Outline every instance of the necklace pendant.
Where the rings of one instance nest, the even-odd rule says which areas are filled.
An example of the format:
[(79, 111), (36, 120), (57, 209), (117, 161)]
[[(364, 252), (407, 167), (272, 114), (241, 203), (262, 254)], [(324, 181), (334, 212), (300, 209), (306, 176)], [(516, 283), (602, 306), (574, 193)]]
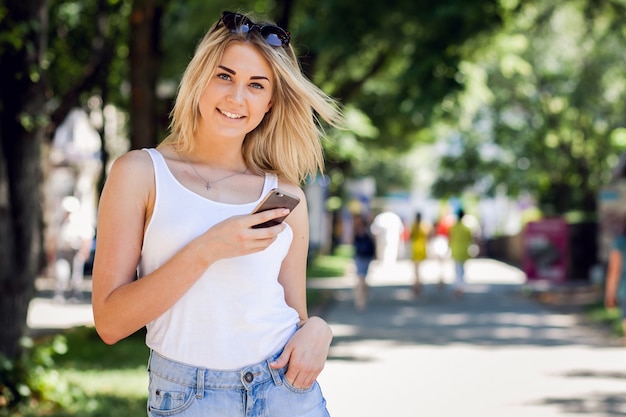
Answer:
[[(208, 192), (212, 187), (212, 182), (210, 181), (206, 180), (197, 170), (192, 163), (185, 158), (181, 156), (181, 158), (192, 170), (198, 178), (204, 182), (205, 187)], [(213, 182), (214, 183), (225, 180), (234, 176), (244, 174), (248, 171), (247, 166), (242, 172), (238, 172), (232, 173), (224, 177), (218, 179)]]

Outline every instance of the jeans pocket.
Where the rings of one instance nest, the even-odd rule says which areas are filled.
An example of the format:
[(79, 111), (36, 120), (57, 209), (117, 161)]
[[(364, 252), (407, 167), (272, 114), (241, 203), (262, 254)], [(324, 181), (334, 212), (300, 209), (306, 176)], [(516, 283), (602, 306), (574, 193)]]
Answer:
[(298, 388), (294, 387), (284, 376), (282, 377), (283, 383), (287, 389), (295, 393), (301, 394), (305, 394), (310, 392), (314, 390), (316, 387), (317, 382), (315, 381), (310, 387), (306, 388)]
[(148, 403), (149, 416), (173, 416), (182, 412), (190, 406), (195, 397), (195, 387), (185, 385), (171, 381), (167, 379), (151, 373), (150, 377)]
[(326, 402), (322, 394), (319, 384), (315, 381), (311, 387), (304, 389), (294, 388), (283, 376), (281, 385), (277, 386), (271, 385), (270, 392), (267, 399), (267, 407), (268, 415), (275, 417), (328, 417), (328, 412), (326, 408)]

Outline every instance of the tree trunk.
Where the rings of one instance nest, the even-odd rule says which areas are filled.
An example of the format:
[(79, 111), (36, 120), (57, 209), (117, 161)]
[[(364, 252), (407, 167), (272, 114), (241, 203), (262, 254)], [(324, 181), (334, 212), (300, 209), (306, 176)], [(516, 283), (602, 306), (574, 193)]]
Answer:
[(20, 352), (19, 339), (25, 334), (28, 305), (33, 293), (35, 280), (40, 268), (40, 257), (42, 249), (41, 165), (41, 149), (46, 121), (44, 110), (45, 106), (45, 74), (40, 64), (46, 48), (47, 18), (48, 0), (5, 0), (9, 14), (1, 23), (0, 32), (7, 33), (18, 27), (26, 29), (19, 36), (21, 42), (5, 43), (0, 50), (0, 141), (0, 353), (14, 359)]
[(137, 149), (145, 147), (154, 147), (157, 143), (157, 107), (156, 86), (160, 63), (160, 28), (165, 0), (134, 0), (133, 9), (130, 16), (130, 45), (129, 49), (131, 96), (130, 121), (130, 140), (132, 149)]

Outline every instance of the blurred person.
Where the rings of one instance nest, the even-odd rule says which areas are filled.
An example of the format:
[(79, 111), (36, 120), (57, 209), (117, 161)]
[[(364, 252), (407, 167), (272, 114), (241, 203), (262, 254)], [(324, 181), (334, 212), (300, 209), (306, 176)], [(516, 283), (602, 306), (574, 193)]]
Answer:
[[(309, 223), (306, 198), (300, 184), (323, 168), (320, 120), (335, 125), (342, 119), (336, 102), (311, 83), (302, 72), (286, 31), (270, 22), (255, 22), (244, 14), (225, 12), (203, 37), (184, 73), (171, 116), (170, 134), (157, 148), (131, 151), (115, 161), (101, 195), (96, 249), (93, 277), (93, 306), (96, 329), (104, 341), (111, 345), (146, 326), (146, 342), (150, 350), (148, 416), (215, 416), (328, 417), (326, 403), (317, 380), (327, 358), (333, 333), (322, 318), (308, 316), (306, 301), (306, 267), (309, 239)], [(276, 187), (298, 196), (302, 202), (291, 211), (279, 208), (251, 214), (263, 197)], [(260, 229), (254, 226), (287, 216), (284, 222)]]
[(624, 264), (626, 257), (626, 221), (624, 228), (615, 239), (609, 254), (609, 259), (607, 267), (605, 290), (605, 308), (612, 308), (619, 307), (621, 311), (622, 323), (622, 330), (624, 337), (624, 343), (626, 346), (626, 265)]
[(439, 275), (439, 281), (438, 285), (440, 289), (444, 287), (445, 269), (445, 264), (450, 255), (449, 236), (449, 231), (454, 222), (453, 216), (452, 218), (450, 214), (445, 214), (439, 218), (431, 232), (428, 248), (433, 257), (437, 260)]
[(455, 267), (455, 280), (453, 286), (455, 295), (459, 296), (463, 295), (465, 288), (465, 263), (470, 257), (470, 247), (473, 241), (472, 231), (463, 221), (465, 214), (462, 208), (458, 210), (457, 220), (449, 231), (449, 238), (451, 254)]
[(353, 236), (354, 260), (356, 269), (357, 279), (356, 285), (354, 291), (354, 297), (355, 307), (358, 312), (364, 310), (367, 304), (369, 293), (369, 288), (366, 280), (370, 265), (375, 256), (375, 241), (369, 229), (369, 225), (364, 215), (355, 215), (353, 221)]
[(101, 137), (93, 126), (89, 115), (85, 110), (76, 108), (71, 110), (65, 119), (55, 131), (45, 162), (45, 180), (42, 185), (43, 197), (43, 213), (46, 226), (46, 247), (50, 274), (54, 275), (55, 261), (55, 249), (59, 226), (66, 214), (62, 207), (62, 200), (70, 195), (80, 203), (80, 216), (93, 227), (96, 220), (96, 206), (98, 190), (97, 184), (101, 173)]
[(420, 277), (420, 268), (421, 262), (427, 258), (427, 252), (428, 232), (422, 221), (422, 216), (420, 212), (415, 215), (415, 220), (410, 229), (409, 238), (411, 250), (411, 256), (414, 266), (414, 273), (415, 277), (412, 289), (415, 295), (420, 295), (422, 288), (422, 283)]
[(371, 226), (371, 231), (375, 237), (377, 257), (382, 263), (387, 264), (395, 263), (398, 259), (402, 234), (404, 227), (402, 220), (398, 215), (390, 211), (385, 211), (375, 216)]
[(474, 215), (469, 213), (465, 213), (462, 220), (463, 224), (469, 228), (471, 232), (472, 238), (472, 242), (468, 250), (470, 258), (478, 257), (482, 255), (481, 244), (482, 246), (483, 235), (482, 226), (480, 220)]
[(68, 293), (70, 301), (81, 301), (85, 264), (90, 254), (94, 235), (94, 228), (81, 211), (81, 205), (78, 199), (72, 196), (67, 196), (62, 200), (61, 207), (64, 216), (57, 230), (55, 249), (54, 272), (56, 280), (54, 301), (64, 302)]

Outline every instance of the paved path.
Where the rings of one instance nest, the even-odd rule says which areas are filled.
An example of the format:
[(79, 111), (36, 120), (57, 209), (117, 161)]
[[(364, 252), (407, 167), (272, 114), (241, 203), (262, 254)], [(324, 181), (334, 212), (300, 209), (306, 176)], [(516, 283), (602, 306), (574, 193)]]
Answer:
[[(387, 417), (450, 416), (481, 417), (626, 416), (626, 351), (605, 334), (578, 324), (575, 316), (550, 310), (522, 295), (520, 289), (525, 277), (518, 270), (493, 260), (477, 259), (469, 261), (467, 269), (469, 287), (462, 299), (456, 299), (448, 289), (440, 290), (436, 284), (438, 271), (435, 263), (427, 261), (422, 270), (427, 286), (421, 297), (415, 300), (409, 288), (413, 266), (405, 260), (391, 266), (372, 265), (370, 303), (364, 313), (354, 312), (349, 279), (335, 281), (336, 301), (325, 315), (335, 334), (329, 360), (320, 379), (332, 417)], [(445, 282), (451, 281), (452, 265), (445, 265)]]
[(36, 295), (30, 302), (27, 320), (27, 325), (32, 332), (37, 333), (48, 333), (63, 329), (84, 325), (93, 326), (94, 321), (90, 297), (91, 291), (91, 279), (87, 278), (84, 282), (83, 289), (84, 299), (80, 301), (68, 301), (64, 303), (60, 303), (53, 300), (55, 280), (51, 277), (44, 277), (36, 280)]
[[(409, 288), (413, 266), (405, 260), (390, 266), (372, 265), (370, 280), (372, 286), (369, 306), (363, 314), (354, 312), (351, 293), (352, 277), (311, 282), (312, 286), (333, 287), (336, 301), (324, 313), (335, 334), (328, 363), (320, 378), (332, 417), (501, 417), (626, 416), (626, 350), (604, 334), (578, 324), (575, 316), (551, 310), (520, 294), (524, 278), (519, 270), (493, 260), (476, 259), (469, 261), (467, 269), (469, 289), (462, 299), (455, 299), (448, 289), (440, 290), (436, 284), (439, 269), (436, 263), (426, 261), (422, 270), (426, 284), (424, 295), (415, 300)], [(37, 284), (44, 297), (33, 299), (27, 323), (35, 330), (55, 329), (93, 323), (89, 302), (60, 305), (49, 300), (51, 282), (41, 279)], [(453, 272), (450, 263), (444, 266), (445, 281), (450, 282)]]

